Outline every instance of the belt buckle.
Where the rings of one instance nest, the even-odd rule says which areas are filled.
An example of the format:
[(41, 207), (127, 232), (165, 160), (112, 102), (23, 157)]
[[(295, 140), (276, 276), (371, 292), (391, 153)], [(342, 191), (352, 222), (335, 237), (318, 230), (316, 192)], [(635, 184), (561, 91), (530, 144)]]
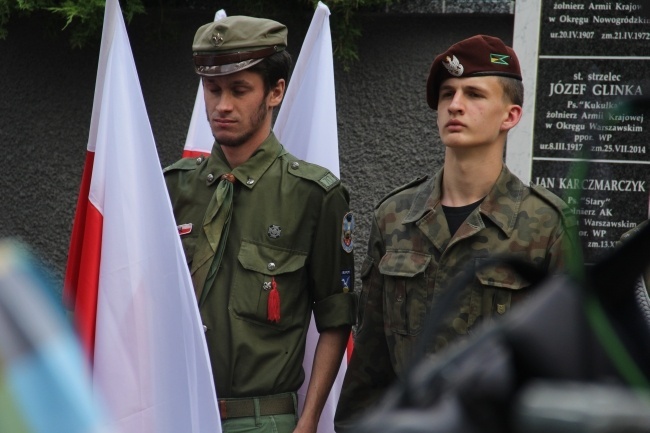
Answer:
[(224, 400), (219, 400), (218, 402), (220, 414), (220, 418), (223, 420), (228, 418), (227, 409), (227, 402)]

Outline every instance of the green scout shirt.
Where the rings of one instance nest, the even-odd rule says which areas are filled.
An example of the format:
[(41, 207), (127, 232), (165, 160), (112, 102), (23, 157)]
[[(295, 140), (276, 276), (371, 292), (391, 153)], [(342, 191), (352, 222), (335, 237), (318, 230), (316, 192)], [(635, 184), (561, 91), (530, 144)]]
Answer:
[[(395, 191), (376, 206), (366, 258), (362, 266), (362, 289), (359, 304), (359, 323), (351, 362), (348, 367), (336, 416), (337, 431), (349, 427), (354, 415), (371, 406), (408, 364), (417, 339), (433, 302), (449, 289), (454, 279), (469, 266), (496, 254), (514, 254), (550, 270), (561, 267), (564, 256), (563, 242), (570, 238), (573, 245), (576, 222), (565, 203), (542, 187), (526, 187), (505, 165), (492, 190), (451, 237), (441, 203), (442, 169), (433, 179), (421, 178)], [(435, 352), (482, 321), (506, 313), (518, 298), (527, 283), (506, 268), (491, 268), (476, 275), (475, 281), (460, 295), (460, 310), (450, 312), (444, 333), (431, 337), (430, 351)]]
[[(336, 177), (324, 168), (298, 160), (287, 152), (271, 133), (247, 162), (231, 170), (219, 145), (215, 144), (210, 157), (193, 159), (186, 158), (165, 169), (165, 178), (186, 257), (191, 270), (197, 237), (204, 236), (202, 221), (222, 175), (229, 172), (235, 176), (232, 217), (222, 262), (214, 282), (199, 304), (218, 397), (225, 398), (260, 396), (297, 391), (304, 380), (302, 365), (307, 331), (313, 311), (318, 330), (353, 324), (355, 320), (354, 270), (352, 248), (343, 245), (344, 217), (349, 219), (349, 194)], [(272, 277), (276, 282), (280, 297), (280, 322), (275, 324), (267, 319), (267, 301)], [(197, 281), (193, 274), (194, 290), (201, 292), (204, 281)]]

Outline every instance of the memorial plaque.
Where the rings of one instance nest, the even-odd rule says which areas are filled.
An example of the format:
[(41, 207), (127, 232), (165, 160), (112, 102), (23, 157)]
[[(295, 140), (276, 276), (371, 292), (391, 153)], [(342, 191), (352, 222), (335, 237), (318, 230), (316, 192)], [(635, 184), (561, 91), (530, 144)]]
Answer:
[[(620, 2), (566, 1), (526, 1), (518, 0), (515, 18), (515, 51), (523, 54), (522, 65), (524, 77), (530, 74), (534, 79), (525, 81), (527, 98), (532, 98), (524, 108), (523, 128), (513, 130), (508, 141), (507, 162), (520, 177), (533, 183), (543, 185), (567, 201), (577, 216), (586, 263), (593, 263), (605, 252), (613, 248), (622, 234), (649, 216), (650, 154), (648, 98), (650, 94), (650, 35), (649, 2), (637, 1)], [(527, 152), (509, 148), (529, 145)]]

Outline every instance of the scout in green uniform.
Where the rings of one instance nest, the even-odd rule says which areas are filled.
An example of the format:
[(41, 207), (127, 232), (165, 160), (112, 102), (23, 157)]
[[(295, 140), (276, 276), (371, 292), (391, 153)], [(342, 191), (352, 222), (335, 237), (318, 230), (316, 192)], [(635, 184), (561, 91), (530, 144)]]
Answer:
[[(287, 152), (271, 131), (272, 114), (283, 98), (292, 58), (285, 52), (287, 28), (272, 20), (233, 16), (203, 26), (197, 31), (193, 45), (195, 69), (202, 78), (207, 115), (215, 140), (210, 156), (193, 159), (183, 159), (165, 169), (165, 178), (196, 293), (210, 356), (224, 432), (234, 431), (315, 432), (322, 409), (338, 370), (355, 315), (355, 296), (353, 292), (353, 218), (349, 210), (349, 195), (338, 179), (324, 168), (298, 160)], [(296, 413), (296, 392), (306, 378), (302, 367), (306, 336), (312, 313), (320, 333), (304, 408), (299, 420)]]
[[(513, 254), (551, 271), (562, 266), (567, 254), (565, 243), (576, 246), (574, 237), (575, 221), (564, 202), (544, 188), (524, 185), (502, 162), (507, 132), (520, 121), (523, 101), (523, 89), (519, 64), (514, 51), (497, 38), (479, 35), (455, 44), (433, 61), (427, 84), (427, 102), (436, 113), (441, 140), (446, 147), (443, 168), (431, 178), (423, 177), (392, 192), (376, 206), (367, 253), (361, 272), (362, 286), (359, 309), (359, 325), (352, 358), (347, 370), (335, 420), (337, 431), (348, 431), (365, 408), (371, 408), (395, 379), (402, 375), (409, 362), (426, 317), (436, 300), (450, 289), (451, 282), (468, 267), (496, 254)], [(526, 293), (526, 282), (507, 269), (497, 268), (479, 272), (471, 285), (460, 294), (459, 309), (448, 312), (443, 333), (429, 337), (430, 352), (439, 351), (452, 341), (471, 332), (472, 328), (507, 313)]]

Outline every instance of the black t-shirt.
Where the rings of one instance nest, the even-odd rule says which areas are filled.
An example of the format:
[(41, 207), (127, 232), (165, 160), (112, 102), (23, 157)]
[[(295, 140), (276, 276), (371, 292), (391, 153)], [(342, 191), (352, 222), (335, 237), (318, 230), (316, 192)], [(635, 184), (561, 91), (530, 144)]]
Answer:
[(451, 207), (442, 205), (443, 211), (445, 215), (449, 229), (451, 235), (453, 236), (458, 229), (467, 218), (474, 209), (480, 205), (484, 198), (482, 198), (475, 202), (468, 205), (457, 207)]

